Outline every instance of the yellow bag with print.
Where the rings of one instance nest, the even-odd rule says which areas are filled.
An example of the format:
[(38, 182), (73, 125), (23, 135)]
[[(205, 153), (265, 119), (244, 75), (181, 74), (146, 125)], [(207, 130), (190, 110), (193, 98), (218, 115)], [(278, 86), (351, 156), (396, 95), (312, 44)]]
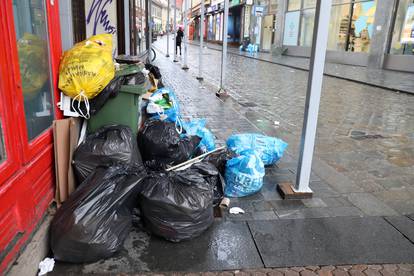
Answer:
[(63, 93), (72, 98), (79, 101), (86, 101), (93, 98), (103, 90), (114, 77), (115, 73), (115, 68), (112, 56), (112, 34), (100, 34), (91, 37), (84, 41), (77, 43), (69, 50), (64, 53), (59, 68), (59, 88)]
[(25, 97), (31, 99), (35, 97), (47, 81), (49, 70), (48, 65), (47, 46), (46, 42), (36, 35), (28, 33), (24, 33), (23, 37), (17, 41), (17, 45), (22, 84), (22, 90)]

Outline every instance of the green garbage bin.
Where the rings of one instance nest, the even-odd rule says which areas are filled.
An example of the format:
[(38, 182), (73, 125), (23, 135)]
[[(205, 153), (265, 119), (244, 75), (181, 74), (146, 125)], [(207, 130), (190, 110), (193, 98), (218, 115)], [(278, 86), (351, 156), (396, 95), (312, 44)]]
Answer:
[(132, 130), (135, 135), (138, 130), (138, 122), (140, 114), (139, 105), (139, 97), (146, 93), (145, 89), (143, 85), (122, 85), (120, 89), (119, 94), (114, 98), (109, 99), (105, 105), (94, 115), (89, 119), (88, 124), (88, 132), (93, 132), (105, 125), (112, 124), (116, 124), (129, 126)]

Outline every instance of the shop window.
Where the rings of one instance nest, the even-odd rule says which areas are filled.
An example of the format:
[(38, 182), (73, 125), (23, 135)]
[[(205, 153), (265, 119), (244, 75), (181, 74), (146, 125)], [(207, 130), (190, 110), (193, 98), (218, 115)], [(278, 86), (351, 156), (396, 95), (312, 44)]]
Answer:
[(4, 138), (2, 125), (1, 116), (0, 119), (0, 164), (4, 162), (6, 159), (6, 153), (5, 149)]
[(352, 19), (351, 28), (349, 32), (349, 40), (348, 51), (361, 52), (368, 52), (373, 32), (376, 5), (376, 1), (366, 1), (353, 4)]
[(390, 54), (401, 55), (414, 55), (414, 0), (400, 0), (396, 15), (391, 44), (390, 50)]
[[(373, 26), (375, 15), (376, 5), (376, 1), (372, 0), (333, 0), (329, 29), (328, 46), (328, 50), (342, 51), (367, 52), (369, 51), (370, 44), (373, 31)], [(312, 43), (315, 13), (316, 0), (302, 0), (300, 1), (289, 1), (288, 10), (300, 10), (300, 23), (299, 46), (311, 47)], [(292, 12), (287, 12), (285, 17), (289, 23), (293, 26), (291, 18)], [(284, 39), (284, 45), (297, 45), (289, 41), (286, 44)], [(287, 29), (285, 25), (285, 31), (291, 32), (293, 27)], [(288, 37), (285, 33), (284, 38)]]
[(289, 0), (288, 3), (288, 11), (297, 10), (299, 10), (301, 7), (301, 0)]
[(342, 5), (338, 5), (332, 6), (331, 11), (331, 18), (329, 26), (328, 42), (327, 47), (328, 50), (345, 51), (346, 49), (346, 45), (348, 37), (348, 33), (350, 20), (351, 4), (346, 4)]
[(316, 6), (316, 0), (304, 0), (304, 4), (303, 8), (315, 8)]
[(50, 78), (50, 68), (47, 29), (47, 25), (45, 5), (44, 0), (18, 0), (13, 1), (14, 21), (17, 43), (21, 83), (24, 99), (24, 108), (26, 119), (27, 132), (29, 140), (33, 139), (50, 127), (54, 118), (52, 99), (52, 90)]
[(301, 15), (302, 17), (300, 33), (300, 46), (304, 46), (311, 47), (312, 45), (313, 33), (314, 25), (315, 13), (315, 9), (305, 9), (307, 10), (303, 10)]

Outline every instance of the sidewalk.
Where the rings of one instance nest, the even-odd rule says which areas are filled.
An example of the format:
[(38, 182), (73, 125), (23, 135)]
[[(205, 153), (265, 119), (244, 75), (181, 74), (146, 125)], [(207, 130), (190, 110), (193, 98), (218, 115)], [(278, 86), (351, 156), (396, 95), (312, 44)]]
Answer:
[[(390, 70), (372, 69), (367, 70), (366, 67), (347, 65), (327, 62), (325, 66), (325, 75), (342, 79), (348, 80), (381, 88), (389, 89), (394, 91), (410, 93), (414, 93), (414, 73), (400, 72)], [(240, 51), (238, 48), (232, 47), (228, 47), (228, 52), (231, 54), (237, 55), (285, 66), (296, 69), (305, 70), (307, 71), (309, 67), (309, 59), (305, 58), (289, 56), (274, 56), (270, 53), (261, 52), (252, 54)], [(222, 46), (214, 43), (204, 43), (208, 48), (219, 51), (222, 51)], [(199, 46), (199, 41), (189, 41), (191, 45)]]
[[(214, 224), (207, 232), (191, 241), (176, 243), (172, 243), (147, 234), (137, 229), (133, 230), (124, 245), (125, 249), (112, 258), (91, 264), (81, 264), (75, 265), (58, 263), (52, 275), (62, 275), (88, 273), (123, 273), (132, 274), (136, 273), (176, 271), (183, 273), (195, 272), (222, 271), (220, 275), (233, 275), (235, 270), (244, 270), (235, 275), (300, 275), (311, 275), (316, 270), (321, 275), (330, 275), (336, 269), (335, 275), (347, 275), (351, 267), (339, 265), (367, 264), (414, 263), (414, 215), (403, 216), (373, 199), (366, 201), (367, 195), (348, 197), (360, 188), (348, 183), (342, 183), (339, 174), (333, 172), (321, 162), (314, 165), (321, 171), (328, 171), (322, 177), (316, 173), (312, 175), (311, 186), (314, 191), (314, 198), (306, 200), (282, 200), (276, 190), (277, 183), (294, 179), (296, 164), (295, 156), (290, 150), (277, 166), (267, 168), (264, 186), (260, 192), (247, 198), (232, 199), (231, 205), (243, 208), (247, 213), (243, 215), (232, 215), (225, 213), (223, 217), (217, 217)], [(181, 70), (180, 65), (164, 57), (165, 53), (158, 52), (156, 65), (160, 67), (165, 85), (174, 89), (180, 101), (183, 115), (187, 118), (206, 118), (209, 127), (217, 137), (220, 145), (231, 133), (248, 132), (263, 132), (270, 135), (279, 136), (281, 130), (271, 125), (255, 110), (241, 104), (232, 98), (222, 101), (214, 95), (215, 87), (207, 82), (199, 83), (194, 76), (195, 72), (191, 69), (187, 71)], [(353, 266), (355, 272), (365, 270), (366, 275), (374, 275), (388, 266), (362, 266)], [(389, 266), (400, 273), (410, 274), (413, 269), (411, 265)], [(293, 267), (286, 270), (267, 269)], [(205, 273), (199, 275), (214, 275), (214, 273)], [(376, 211), (375, 215), (369, 213)]]

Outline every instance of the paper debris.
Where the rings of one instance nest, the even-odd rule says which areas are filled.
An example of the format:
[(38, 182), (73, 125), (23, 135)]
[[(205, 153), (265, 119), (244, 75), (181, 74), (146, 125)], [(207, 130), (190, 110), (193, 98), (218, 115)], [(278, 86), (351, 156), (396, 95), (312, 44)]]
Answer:
[(54, 267), (55, 261), (53, 258), (45, 258), (44, 260), (39, 263), (39, 270), (38, 276), (44, 275), (52, 271)]
[(232, 214), (244, 214), (245, 212), (244, 210), (239, 207), (232, 207), (231, 209), (230, 207), (229, 213)]

